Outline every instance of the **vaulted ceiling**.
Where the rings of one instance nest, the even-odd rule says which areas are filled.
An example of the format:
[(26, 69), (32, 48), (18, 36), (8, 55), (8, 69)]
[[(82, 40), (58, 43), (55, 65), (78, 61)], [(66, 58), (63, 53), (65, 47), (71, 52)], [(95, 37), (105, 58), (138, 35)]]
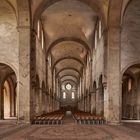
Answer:
[[(66, 78), (68, 74), (70, 79), (71, 76), (71, 79), (75, 77), (75, 81), (79, 79), (83, 70), (86, 66), (87, 61), (91, 56), (91, 52), (93, 48), (94, 40), (94, 32), (96, 23), (98, 19), (102, 20), (103, 25), (107, 26), (110, 22), (113, 26), (115, 22), (120, 23), (118, 19), (123, 16), (124, 11), (126, 6), (130, 0), (116, 0), (118, 1), (112, 0), (30, 0), (31, 6), (33, 23), (34, 22), (39, 19), (41, 20), (45, 32), (46, 52), (46, 56), (51, 56), (52, 60), (52, 70), (56, 71), (57, 77), (64, 77)], [(9, 3), (16, 14), (18, 16), (17, 0), (4, 0)], [(5, 2), (2, 0), (3, 4)], [(122, 11), (122, 15), (121, 12), (119, 12)]]
[[(61, 77), (68, 79), (75, 79), (77, 82), (87, 64), (87, 60), (91, 60), (91, 52), (94, 46), (94, 33), (97, 22), (99, 19), (102, 21), (103, 25), (107, 25), (108, 16), (108, 12), (110, 4), (110, 0), (53, 0), (55, 1), (47, 0), (32, 0), (32, 4), (33, 6), (32, 10), (34, 14), (33, 15), (33, 20), (41, 19), (45, 33), (46, 42), (46, 46), (47, 56), (51, 56), (52, 62), (52, 71), (56, 71), (56, 77), (61, 79)], [(129, 0), (123, 0), (123, 6), (125, 7)], [(116, 9), (117, 7), (117, 1), (116, 3)]]
[(41, 21), (42, 21), (45, 32), (46, 41), (47, 45), (46, 46), (47, 54), (50, 54), (52, 59), (52, 67), (56, 72), (56, 76), (60, 78), (61, 81), (67, 80), (72, 81), (79, 82), (79, 78), (87, 62), (87, 57), (90, 56), (90, 55), (94, 41), (93, 39), (94, 35), (94, 31), (97, 20), (99, 16), (99, 14), (88, 6), (83, 3), (79, 1), (71, 0), (63, 0), (55, 3), (49, 7), (44, 10), (41, 15)]

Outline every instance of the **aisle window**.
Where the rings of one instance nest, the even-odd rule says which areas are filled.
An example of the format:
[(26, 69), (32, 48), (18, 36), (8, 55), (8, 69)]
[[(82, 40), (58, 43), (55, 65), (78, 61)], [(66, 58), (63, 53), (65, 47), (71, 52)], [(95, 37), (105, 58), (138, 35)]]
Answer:
[(72, 99), (75, 99), (75, 94), (76, 93), (72, 92)]

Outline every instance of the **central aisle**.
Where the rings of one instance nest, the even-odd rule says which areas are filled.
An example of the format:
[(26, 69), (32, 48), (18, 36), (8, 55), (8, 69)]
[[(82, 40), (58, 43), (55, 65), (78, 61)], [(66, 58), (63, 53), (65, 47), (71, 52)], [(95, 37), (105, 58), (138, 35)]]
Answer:
[(63, 120), (63, 124), (70, 125), (74, 125), (75, 124), (73, 119), (72, 112), (70, 111), (66, 111), (66, 112), (65, 116)]

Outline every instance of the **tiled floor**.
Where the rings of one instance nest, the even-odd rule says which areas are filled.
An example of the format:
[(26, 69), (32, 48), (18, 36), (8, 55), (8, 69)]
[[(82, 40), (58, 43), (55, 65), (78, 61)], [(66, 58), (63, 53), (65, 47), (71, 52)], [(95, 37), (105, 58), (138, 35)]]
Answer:
[(106, 125), (100, 126), (81, 125), (73, 124), (65, 125), (65, 124), (58, 126), (43, 126), (36, 125), (28, 126), (22, 125), (18, 126), (14, 125), (4, 125), (4, 124), (0, 126), (0, 139), (3, 140), (140, 140), (140, 125), (133, 124), (129, 124), (117, 126), (110, 126)]
[(97, 126), (81, 125), (73, 124), (65, 125), (65, 124), (58, 126), (43, 126), (37, 125), (27, 126), (23, 125), (19, 126), (13, 125), (4, 125), (4, 124), (0, 126), (0, 140), (140, 140), (140, 125), (133, 124), (129, 124), (117, 126), (107, 126), (109, 125)]
[(133, 124), (127, 123), (118, 126), (100, 125), (83, 125), (75, 124), (71, 117), (69, 117), (64, 119), (64, 123), (65, 124), (57, 126), (59, 125), (54, 126), (54, 125), (49, 126), (45, 125), (17, 125), (13, 122), (8, 122), (4, 123), (0, 122), (0, 140), (140, 140), (140, 124)]

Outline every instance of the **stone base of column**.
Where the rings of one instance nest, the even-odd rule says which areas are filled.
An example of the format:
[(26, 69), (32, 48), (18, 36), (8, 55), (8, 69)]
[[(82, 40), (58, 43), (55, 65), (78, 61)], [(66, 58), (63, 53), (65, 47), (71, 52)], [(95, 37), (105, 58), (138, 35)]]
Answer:
[(107, 125), (122, 125), (122, 123), (117, 121), (115, 122), (107, 121)]
[(19, 125), (23, 124), (30, 125), (31, 125), (31, 121), (18, 120), (17, 121), (16, 123)]

